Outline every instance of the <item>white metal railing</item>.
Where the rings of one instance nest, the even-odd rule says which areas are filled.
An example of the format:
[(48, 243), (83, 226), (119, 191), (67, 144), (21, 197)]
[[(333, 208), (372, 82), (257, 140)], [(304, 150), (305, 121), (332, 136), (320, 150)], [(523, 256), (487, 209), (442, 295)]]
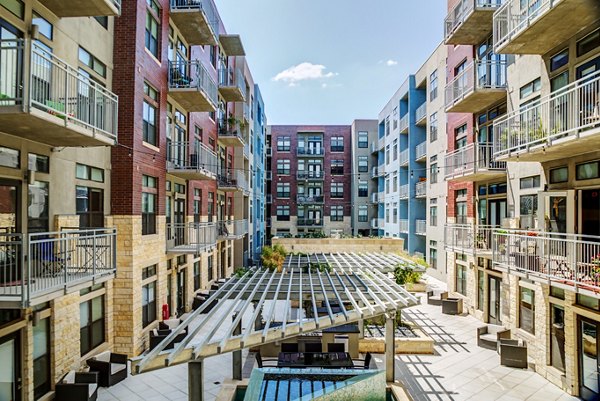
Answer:
[(238, 189), (244, 191), (248, 191), (248, 184), (244, 172), (240, 170), (234, 169), (222, 169), (218, 174), (218, 186), (221, 188), (233, 188)]
[(217, 231), (218, 237), (223, 238), (238, 238), (243, 236), (248, 233), (249, 224), (247, 219), (242, 219), (238, 220), (234, 220), (222, 221), (217, 222)]
[(4, 106), (22, 106), (25, 111), (33, 107), (55, 116), (69, 123), (81, 126), (116, 142), (118, 127), (118, 96), (94, 81), (80, 74), (78, 70), (47, 51), (33, 41), (20, 39), (18, 40), (0, 40), (0, 108)]
[(445, 157), (445, 177), (448, 179), (457, 176), (461, 176), (482, 171), (506, 171), (506, 162), (502, 162), (494, 161), (493, 154), (493, 145), (490, 143), (473, 143), (449, 153)]
[(379, 199), (378, 193), (372, 193), (371, 196), (371, 202), (375, 204), (378, 203)]
[(70, 229), (57, 232), (33, 233), (28, 234), (14, 233), (0, 233), (0, 299), (19, 301), (25, 306), (30, 305), (31, 301), (37, 297), (57, 291), (68, 291), (69, 288), (115, 274), (116, 270), (116, 230), (111, 228), (100, 228), (96, 229)]
[(495, 51), (499, 50), (502, 46), (509, 42), (516, 36), (526, 29), (539, 17), (545, 14), (563, 1), (551, 0), (506, 0), (502, 6), (494, 14), (493, 38)]
[(467, 65), (465, 69), (456, 76), (452, 81), (447, 84), (445, 91), (445, 107), (450, 108), (476, 90), (495, 89), (506, 89), (506, 62), (502, 60), (484, 61), (476, 61), (474, 60)]
[(456, 5), (449, 13), (445, 19), (445, 35), (446, 41), (456, 30), (456, 29), (466, 21), (476, 9), (480, 9), (493, 11), (501, 5), (502, 0), (460, 0)]
[(488, 252), (492, 250), (493, 232), (499, 228), (499, 226), (485, 225), (457, 224), (445, 224), (445, 241), (446, 249), (458, 251), (471, 254), (475, 252)]
[(218, 92), (216, 83), (209, 74), (203, 63), (197, 60), (185, 61), (169, 62), (168, 80), (170, 89), (195, 89), (204, 93), (206, 97), (212, 104), (216, 108), (218, 101)]
[(239, 68), (219, 68), (219, 87), (234, 87), (240, 90), (243, 98), (246, 98), (246, 85), (243, 73)]
[(323, 203), (324, 201), (324, 196), (320, 195), (297, 195), (297, 203), (300, 204), (304, 204)]
[(300, 156), (320, 156), (324, 155), (324, 148), (322, 147), (315, 147), (311, 148), (303, 147), (298, 147), (296, 150), (297, 155)]
[(415, 185), (415, 197), (419, 198), (426, 197), (427, 193), (427, 182), (425, 181), (420, 181), (422, 182), (417, 182)]
[(399, 222), (399, 231), (402, 233), (408, 233), (409, 231), (409, 220), (407, 219), (400, 219)]
[(423, 142), (417, 145), (416, 148), (415, 156), (416, 160), (422, 159), (423, 158), (427, 156), (427, 141), (423, 141)]
[(549, 232), (495, 230), (493, 234), (493, 263), (495, 268), (506, 269), (509, 273), (526, 274), (531, 278), (537, 277), (545, 281), (564, 284), (572, 287), (597, 291), (600, 287), (600, 237), (571, 234), (565, 234)]
[(379, 170), (377, 166), (373, 166), (371, 170), (371, 178), (373, 179), (378, 177), (379, 175)]
[(215, 38), (219, 36), (219, 15), (215, 5), (212, 0), (171, 0), (170, 3), (171, 7), (171, 11), (197, 11), (203, 13), (210, 27)]
[(217, 231), (215, 223), (170, 223), (166, 225), (167, 250), (173, 252), (188, 250), (196, 253), (200, 253), (216, 246), (217, 238)]
[(371, 146), (371, 152), (374, 153), (378, 151), (379, 150), (378, 146), (378, 142), (379, 141), (376, 140), (372, 141)]
[(502, 156), (519, 151), (527, 151), (530, 147), (538, 145), (551, 145), (554, 140), (567, 138), (578, 139), (581, 133), (600, 126), (600, 70), (588, 76), (580, 79), (554, 93), (548, 95), (533, 103), (511, 113), (497, 120), (494, 125), (494, 157)]
[(199, 141), (196, 141), (192, 144), (186, 141), (184, 142), (169, 142), (167, 150), (167, 170), (194, 170), (204, 174), (216, 177), (218, 169), (218, 158), (215, 153)]
[(418, 235), (426, 235), (427, 231), (427, 224), (426, 220), (416, 220), (415, 223), (415, 233)]
[(321, 180), (324, 178), (324, 171), (320, 170), (301, 170), (297, 171), (297, 179), (301, 179), (310, 180), (310, 179)]
[(218, 136), (221, 138), (237, 138), (241, 143), (245, 144), (244, 131), (246, 126), (245, 123), (242, 123), (234, 118), (222, 118), (218, 120)]
[(401, 185), (399, 189), (399, 195), (400, 199), (405, 199), (409, 197), (409, 185), (407, 184), (403, 185)]
[(427, 115), (427, 102), (425, 102), (415, 110), (415, 120), (417, 123), (424, 119), (426, 119)]
[(408, 112), (406, 115), (399, 120), (399, 130), (400, 132), (404, 132), (408, 129), (409, 121), (409, 117)]
[(409, 160), (409, 149), (404, 149), (406, 150), (402, 150), (399, 155), (399, 162), (401, 166), (408, 164)]

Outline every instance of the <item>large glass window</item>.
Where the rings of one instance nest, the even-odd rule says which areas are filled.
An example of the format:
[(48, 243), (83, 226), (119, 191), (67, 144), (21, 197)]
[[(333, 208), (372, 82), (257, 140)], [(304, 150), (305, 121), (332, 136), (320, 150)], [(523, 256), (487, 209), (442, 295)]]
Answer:
[(88, 51), (81, 47), (79, 49), (79, 61), (90, 68), (99, 75), (104, 78), (106, 77), (106, 65)]
[(481, 311), (483, 311), (484, 306), (485, 282), (485, 272), (482, 270), (477, 270), (478, 277), (477, 290), (478, 290), (477, 295), (477, 309)]
[(290, 137), (288, 136), (281, 136), (277, 138), (277, 151), (290, 151), (291, 141)]
[(85, 355), (100, 345), (105, 341), (104, 310), (104, 296), (99, 296), (80, 304), (80, 351), (81, 355)]
[(344, 210), (343, 206), (331, 206), (331, 212), (330, 217), (331, 221), (343, 221), (344, 217)]
[(456, 291), (461, 294), (465, 296), (467, 295), (467, 271), (466, 267), (462, 265), (456, 264)]
[(337, 183), (331, 183), (331, 198), (343, 198), (344, 196), (344, 184), (339, 182)]
[(429, 261), (428, 261), (431, 268), (433, 269), (437, 269), (437, 241), (430, 240), (430, 244)]
[(143, 105), (143, 140), (148, 143), (154, 146), (158, 146), (157, 133), (158, 97), (158, 91), (145, 82), (144, 84), (144, 93), (145, 93)]
[(193, 275), (194, 291), (196, 291), (200, 289), (201, 281), (201, 268), (200, 261), (195, 261), (193, 267)]
[(157, 317), (156, 302), (156, 281), (154, 281), (142, 286), (142, 319), (143, 327), (146, 327), (150, 324), (155, 321)]
[(287, 205), (278, 205), (276, 210), (277, 216), (277, 220), (280, 221), (289, 221), (290, 219), (290, 207)]
[(28, 224), (29, 232), (45, 232), (49, 231), (49, 182), (36, 181), (28, 186)]
[(334, 152), (343, 152), (344, 150), (344, 138), (340, 136), (335, 136), (331, 138), (331, 151)]
[(343, 175), (344, 173), (344, 160), (331, 160), (331, 174), (334, 175)]
[[(41, 320), (33, 326), (33, 366), (34, 370), (33, 374), (34, 388), (34, 395), (35, 399), (40, 398), (51, 390), (50, 352), (50, 319), (46, 318)], [(4, 363), (8, 363), (6, 360)]]
[(524, 330), (532, 334), (535, 334), (535, 292), (528, 288), (523, 287), (519, 287), (520, 294), (519, 321), (519, 327)]
[(103, 190), (101, 189), (78, 186), (76, 188), (76, 212), (80, 219), (80, 228), (97, 228), (104, 227), (104, 212), (103, 208), (104, 204), (104, 199)]
[(430, 134), (429, 136), (430, 142), (433, 142), (437, 140), (438, 134), (438, 119), (437, 112), (436, 112), (432, 114), (431, 113), (429, 125)]
[(156, 232), (157, 194), (157, 187), (156, 178), (144, 175), (142, 185), (142, 235), (155, 234)]
[(430, 74), (430, 90), (429, 92), (430, 96), (430, 101), (432, 101), (437, 98), (438, 90), (438, 81), (437, 70)]
[(433, 184), (437, 183), (438, 177), (438, 170), (437, 163), (434, 163), (430, 165), (430, 174), (429, 181), (432, 185)]
[(290, 175), (291, 163), (289, 159), (280, 159), (278, 160), (277, 161), (277, 174), (286, 175)]
[(358, 209), (358, 221), (361, 222), (367, 222), (368, 220), (368, 207), (365, 205), (360, 205)]
[(145, 31), (145, 47), (154, 57), (159, 58), (159, 54), (160, 20), (160, 8), (157, 3), (153, 0), (147, 0), (147, 9)]
[(290, 183), (277, 183), (277, 197), (280, 198), (289, 198), (290, 196)]
[(368, 146), (368, 132), (367, 132), (362, 131), (358, 132), (358, 148), (367, 148)]
[(430, 223), (429, 221), (430, 226), (437, 226), (437, 217), (438, 213), (437, 210), (437, 206), (430, 206)]
[(358, 172), (368, 172), (368, 156), (359, 156), (358, 159)]
[(361, 197), (368, 197), (368, 186), (367, 182), (360, 181), (358, 184), (358, 196)]

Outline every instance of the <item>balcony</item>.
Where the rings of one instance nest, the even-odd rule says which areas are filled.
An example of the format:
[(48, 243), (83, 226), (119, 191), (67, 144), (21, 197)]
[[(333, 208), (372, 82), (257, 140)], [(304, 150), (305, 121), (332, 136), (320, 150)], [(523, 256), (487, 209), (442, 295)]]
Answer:
[(324, 147), (312, 148), (298, 147), (296, 151), (298, 157), (311, 157), (315, 156), (322, 157), (324, 156)]
[(427, 181), (420, 181), (422, 182), (417, 182), (415, 185), (415, 198), (426, 198), (427, 194)]
[(177, 27), (189, 45), (209, 45), (213, 46), (218, 44), (219, 20), (218, 13), (215, 6), (211, 0), (170, 0), (170, 18)]
[(214, 81), (209, 75), (203, 64), (199, 60), (191, 61), (169, 62), (168, 80), (169, 86), (169, 96), (178, 103), (186, 110), (190, 112), (216, 112), (218, 99), (217, 92), (217, 87)]
[(250, 122), (250, 106), (245, 102), (239, 102), (237, 103), (236, 104), (236, 116), (237, 116), (239, 120), (243, 120), (245, 124), (249, 124)]
[(371, 153), (377, 153), (379, 150), (379, 142), (377, 140), (373, 140), (371, 144)]
[(596, 23), (600, 14), (600, 3), (592, 0), (506, 0), (494, 15), (494, 52), (512, 54), (534, 54), (543, 55), (568, 40), (586, 27)]
[(399, 222), (399, 232), (404, 234), (408, 234), (409, 232), (409, 220), (407, 219), (400, 219)]
[(247, 124), (234, 118), (235, 117), (231, 117), (227, 119), (220, 119), (218, 123), (219, 127), (218, 132), (218, 141), (222, 143), (224, 146), (233, 147), (244, 147), (246, 143), (244, 133), (247, 127)]
[(200, 142), (197, 141), (192, 144), (189, 142), (172, 142), (168, 143), (167, 154), (167, 173), (186, 180), (217, 180), (217, 173), (218, 159), (216, 154), (211, 150)]
[(83, 288), (114, 278), (116, 270), (116, 229), (94, 229), (80, 230), (76, 229), (50, 233), (4, 233), (0, 234), (0, 251), (3, 256), (0, 266), (0, 304), (4, 308), (23, 308), (48, 301), (66, 294), (78, 292)]
[(298, 195), (297, 198), (297, 204), (323, 204), (324, 202), (324, 197), (320, 195), (318, 196), (302, 195)]
[(246, 178), (244, 173), (242, 170), (232, 169), (226, 169), (218, 174), (218, 189), (222, 191), (229, 192), (233, 192), (237, 191), (246, 192), (248, 191), (248, 186)]
[(224, 221), (217, 222), (217, 230), (218, 240), (234, 240), (243, 238), (248, 232), (249, 225), (247, 218), (242, 220)]
[(445, 157), (445, 179), (449, 181), (464, 182), (473, 182), (506, 178), (506, 162), (502, 162), (494, 161), (493, 154), (493, 146), (489, 143), (472, 143), (463, 148), (458, 149), (449, 153)]
[(322, 181), (324, 178), (324, 172), (322, 171), (297, 171), (297, 179), (299, 180), (314, 181)]
[(118, 97), (97, 83), (81, 75), (77, 69), (39, 47), (36, 43), (26, 40), (0, 40), (0, 47), (0, 116), (0, 131), (22, 138), (56, 147), (111, 146), (117, 143)]
[(379, 198), (378, 193), (372, 193), (371, 196), (371, 203), (376, 204), (380, 203), (379, 202)]
[(495, 230), (499, 228), (498, 226), (480, 225), (475, 226), (467, 224), (447, 224), (444, 231), (445, 247), (446, 250), (452, 252), (472, 254), (484, 256), (490, 256), (492, 251), (493, 241), (492, 237)]
[(379, 176), (379, 170), (377, 166), (373, 167), (372, 166), (370, 177), (372, 179), (377, 179)]
[(399, 155), (399, 162), (400, 166), (407, 166), (409, 163), (409, 149), (404, 149), (406, 150), (402, 150)]
[(309, 219), (299, 218), (297, 221), (297, 226), (299, 227), (310, 228), (314, 228), (323, 227), (323, 219)]
[(246, 55), (240, 35), (234, 34), (222, 34), (218, 37), (222, 48), (226, 55), (231, 57), (238, 56), (244, 56)]
[(215, 223), (169, 223), (166, 228), (167, 253), (176, 254), (198, 254), (210, 251), (216, 247), (217, 241), (217, 231)]
[(427, 225), (426, 220), (416, 220), (415, 223), (415, 233), (416, 235), (425, 236), (427, 233)]
[(446, 86), (445, 93), (445, 108), (446, 112), (465, 113), (476, 113), (491, 106), (497, 102), (506, 98), (507, 94), (506, 85), (506, 61), (473, 61)]
[(600, 289), (600, 278), (598, 271), (600, 248), (600, 237), (544, 232), (532, 232), (496, 230), (493, 234), (493, 268), (511, 274), (547, 284), (564, 288), (577, 292), (587, 292), (591, 295), (597, 296)]
[(384, 225), (383, 219), (379, 218), (374, 218), (372, 219), (371, 220), (371, 228), (374, 229), (381, 229), (385, 226)]
[(83, 17), (106, 16), (119, 16), (121, 12), (121, 0), (73, 0), (66, 2), (63, 0), (41, 0), (42, 5), (47, 8), (59, 18), (68, 17)]
[(219, 71), (219, 92), (226, 102), (244, 102), (246, 98), (246, 82), (242, 72), (239, 68), (221, 68)]
[(265, 175), (266, 176), (266, 180), (269, 181), (273, 180), (272, 179), (272, 173), (271, 171), (267, 171)]
[(565, 158), (589, 152), (600, 145), (600, 71), (578, 80), (563, 88), (559, 92), (543, 97), (538, 101), (497, 120), (494, 126), (494, 157), (499, 160), (516, 161), (536, 161), (541, 162)]
[(250, 144), (246, 142), (243, 148), (243, 155), (245, 159), (250, 160)]
[(428, 142), (424, 141), (423, 142), (419, 144), (416, 146), (415, 159), (417, 161), (426, 161), (427, 157), (427, 143)]
[(487, 39), (492, 31), (493, 27), (493, 14), (501, 4), (503, 0), (460, 0), (456, 6), (449, 13), (445, 20), (445, 45), (477, 45)]
[(400, 186), (399, 194), (399, 198), (402, 200), (403, 199), (408, 199), (409, 197), (409, 185), (407, 184)]
[(273, 152), (271, 147), (270, 146), (266, 148), (266, 157), (272, 157)]
[(421, 126), (425, 126), (427, 123), (427, 104), (425, 101), (421, 106), (416, 109), (415, 114), (415, 121), (416, 125)]
[(268, 204), (272, 204), (272, 196), (271, 194), (267, 194), (266, 197), (266, 203)]
[(408, 133), (409, 119), (409, 115), (407, 114), (399, 120), (399, 132), (402, 133)]

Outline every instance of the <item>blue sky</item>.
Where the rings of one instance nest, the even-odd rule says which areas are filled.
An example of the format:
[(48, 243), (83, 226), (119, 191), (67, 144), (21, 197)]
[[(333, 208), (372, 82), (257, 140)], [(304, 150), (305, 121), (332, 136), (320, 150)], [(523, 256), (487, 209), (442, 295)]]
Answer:
[(443, 22), (446, 12), (446, 0), (215, 0), (228, 33), (240, 33), (254, 79), (260, 86), (265, 102), (269, 124), (349, 124), (356, 118), (377, 118), (378, 113), (409, 74), (414, 73), (443, 39)]

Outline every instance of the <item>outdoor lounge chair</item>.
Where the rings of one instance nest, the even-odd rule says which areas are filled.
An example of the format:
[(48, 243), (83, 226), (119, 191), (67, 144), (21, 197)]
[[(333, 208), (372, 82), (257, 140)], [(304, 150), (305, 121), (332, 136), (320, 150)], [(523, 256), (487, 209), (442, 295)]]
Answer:
[(498, 351), (500, 355), (500, 364), (504, 366), (524, 369), (528, 368), (527, 351), (527, 345), (524, 340), (512, 339), (499, 339)]
[(322, 344), (319, 342), (308, 342), (304, 344), (305, 352), (310, 353), (318, 353), (322, 352)]
[(442, 292), (437, 295), (436, 296), (433, 290), (427, 292), (427, 303), (430, 305), (441, 305), (443, 300), (448, 298), (448, 292), (446, 291)]
[(55, 395), (54, 399), (57, 401), (97, 401), (98, 385), (98, 372), (80, 372), (70, 371), (55, 385)]
[[(268, 367), (277, 367), (277, 360), (273, 359), (263, 359), (259, 351), (255, 354), (255, 358), (259, 368)], [(264, 365), (266, 361), (268, 364)]]
[(458, 315), (463, 313), (463, 300), (460, 298), (447, 298), (447, 299), (441, 299), (442, 311), (443, 314), (454, 315)]
[(497, 350), (498, 344), (501, 339), (510, 339), (511, 335), (510, 330), (503, 327), (504, 326), (492, 325), (488, 325), (477, 328), (477, 345), (480, 347), (489, 349), (493, 350)]
[(86, 362), (89, 367), (91, 372), (98, 372), (99, 385), (103, 387), (109, 387), (114, 385), (125, 379), (128, 375), (127, 368), (127, 355), (121, 354), (117, 354), (106, 351), (95, 356), (87, 360)]
[(327, 351), (330, 352), (345, 352), (345, 344), (341, 343), (328, 343), (327, 346)]
[(353, 362), (359, 362), (358, 364), (354, 363), (354, 369), (360, 369), (369, 370), (372, 357), (371, 352), (367, 352), (364, 360), (360, 359), (353, 360)]

